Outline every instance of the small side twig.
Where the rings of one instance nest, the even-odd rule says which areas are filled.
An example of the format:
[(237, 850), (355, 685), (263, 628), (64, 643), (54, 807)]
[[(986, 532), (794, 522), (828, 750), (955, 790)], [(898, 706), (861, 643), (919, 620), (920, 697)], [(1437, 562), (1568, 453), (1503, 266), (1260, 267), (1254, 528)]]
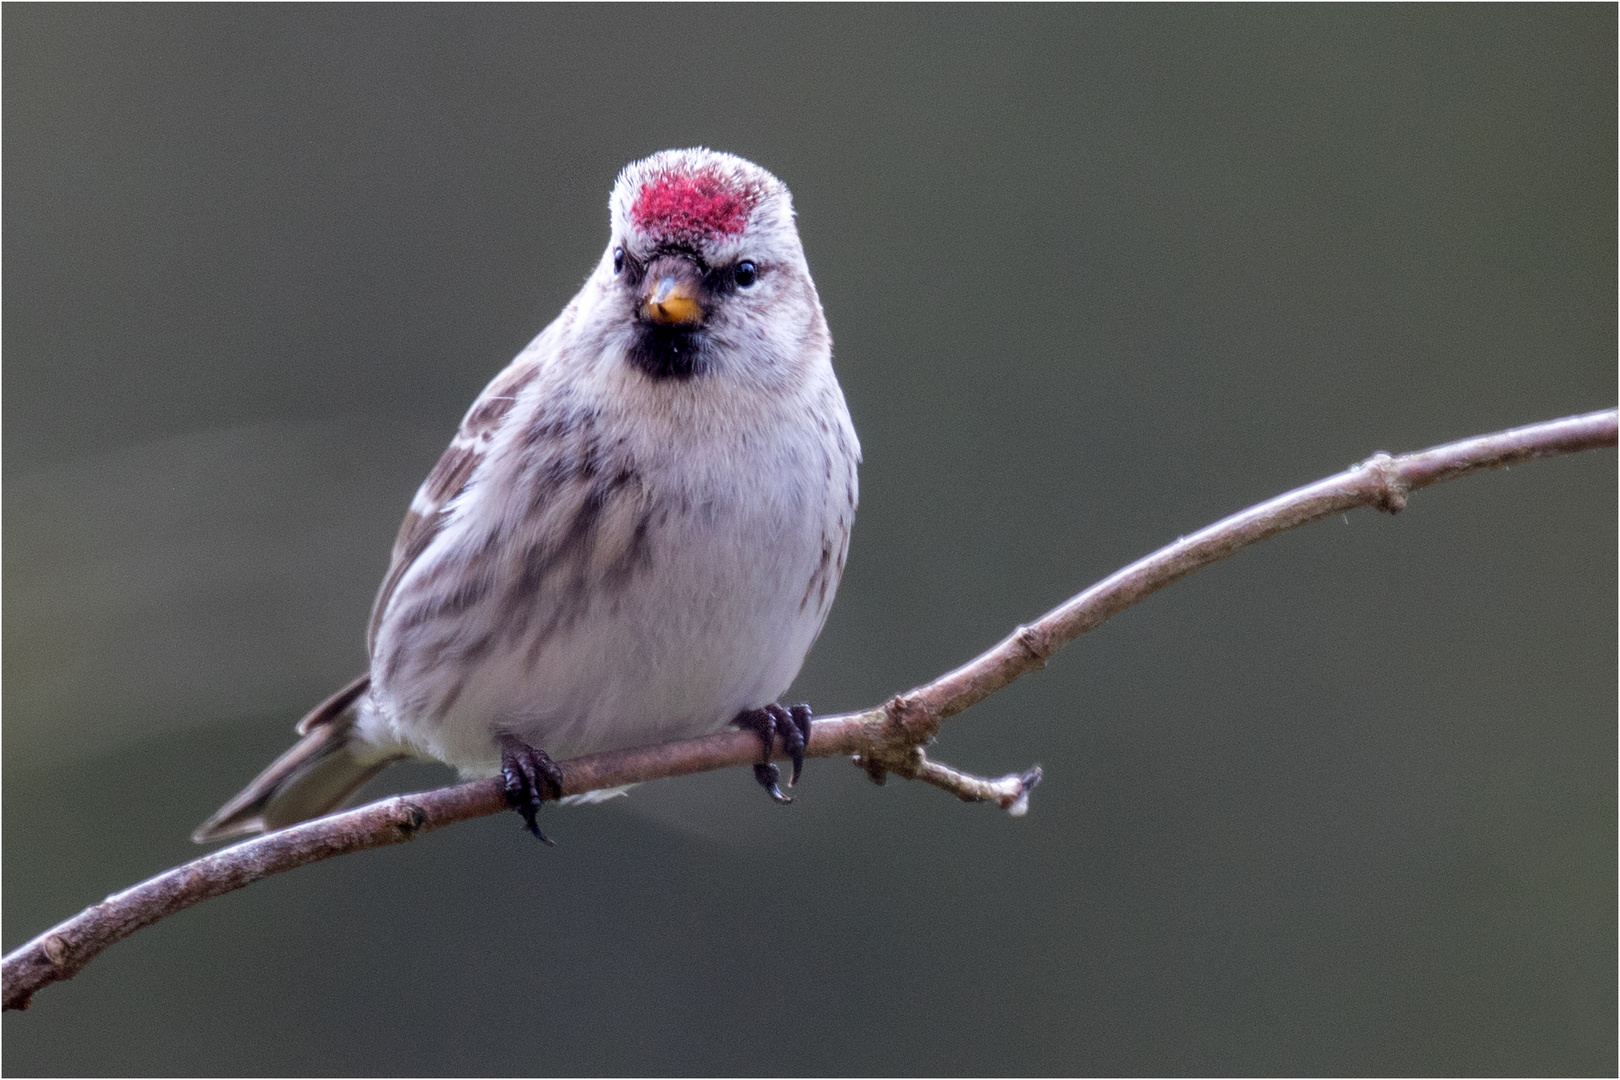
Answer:
[(858, 753), (853, 756), (854, 763), (867, 771), (876, 784), (883, 785), (890, 771), (905, 778), (929, 783), (953, 794), (965, 802), (995, 802), (1012, 816), (1020, 817), (1027, 813), (1030, 792), (1043, 779), (1043, 770), (1038, 764), (1021, 773), (1009, 774), (996, 779), (979, 777), (929, 759), (921, 746), (912, 746), (901, 759), (884, 766)]
[[(1095, 584), (954, 671), (870, 710), (815, 720), (806, 753), (814, 758), (848, 754), (879, 783), (890, 773), (936, 785), (967, 801), (992, 801), (1016, 816), (1027, 811), (1030, 790), (1042, 779), (1039, 767), (993, 780), (974, 776), (928, 759), (922, 748), (945, 721), (1045, 663), (1058, 648), (1166, 586), (1251, 544), (1303, 525), (1368, 505), (1392, 514), (1402, 510), (1411, 491), (1476, 471), (1617, 444), (1617, 410), (1611, 409), (1482, 436), (1398, 457), (1380, 453), (1343, 472), (1249, 508), (1168, 545)], [(71, 978), (107, 946), (190, 905), (280, 872), (333, 856), (409, 840), (424, 832), (505, 809), (503, 784), (491, 778), (393, 798), (246, 841), (201, 857), (107, 898), (20, 946), (3, 959), (3, 1008), (26, 1008), (34, 992), (51, 983)], [(757, 761), (760, 743), (752, 733), (728, 731), (700, 739), (586, 756), (561, 762), (564, 795), (741, 765)]]

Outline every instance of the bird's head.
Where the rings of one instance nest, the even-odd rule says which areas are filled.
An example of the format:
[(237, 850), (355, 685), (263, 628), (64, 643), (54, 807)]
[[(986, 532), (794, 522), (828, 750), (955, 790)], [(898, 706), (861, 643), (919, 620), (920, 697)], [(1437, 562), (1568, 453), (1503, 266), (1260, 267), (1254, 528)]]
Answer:
[(597, 272), (625, 334), (625, 356), (652, 379), (686, 379), (712, 371), (732, 359), (763, 370), (790, 364), (813, 338), (827, 336), (794, 221), (791, 197), (785, 185), (760, 167), (732, 155), (699, 148), (664, 151), (625, 167), (610, 198), (612, 237)]

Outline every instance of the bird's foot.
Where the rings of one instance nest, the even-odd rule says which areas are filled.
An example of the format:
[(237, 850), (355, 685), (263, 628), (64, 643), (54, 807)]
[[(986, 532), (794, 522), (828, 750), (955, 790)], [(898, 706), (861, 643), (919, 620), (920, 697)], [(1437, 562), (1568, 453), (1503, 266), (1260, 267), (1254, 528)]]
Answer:
[(780, 773), (779, 767), (770, 761), (776, 738), (780, 738), (782, 748), (790, 757), (792, 765), (788, 786), (793, 787), (801, 776), (805, 751), (810, 735), (812, 714), (809, 705), (801, 704), (788, 707), (773, 703), (761, 708), (743, 711), (734, 721), (738, 726), (755, 733), (763, 743), (764, 760), (754, 766), (755, 778), (777, 802), (786, 804), (793, 801), (779, 787)]
[(548, 798), (554, 801), (561, 798), (563, 777), (560, 768), (545, 752), (531, 746), (514, 736), (504, 733), (499, 736), (506, 800), (509, 806), (522, 816), (530, 833), (549, 846), (554, 846), (538, 827), (537, 817), (541, 804)]

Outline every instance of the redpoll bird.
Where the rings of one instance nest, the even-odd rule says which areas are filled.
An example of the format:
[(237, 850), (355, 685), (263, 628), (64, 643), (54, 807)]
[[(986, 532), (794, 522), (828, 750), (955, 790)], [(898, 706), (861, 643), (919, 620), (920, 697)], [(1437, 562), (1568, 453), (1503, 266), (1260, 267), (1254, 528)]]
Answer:
[(370, 671), (314, 709), (297, 727), (303, 738), (194, 833), (199, 842), (270, 830), (330, 811), (389, 762), (406, 757), (436, 758), (471, 776), (505, 775), (508, 799), (535, 832), (538, 805), (559, 792), (553, 758), (699, 736), (736, 722), (761, 734), (766, 752), (755, 776), (780, 800), (773, 738), (793, 757), (796, 780), (809, 727), (809, 709), (777, 705), (823, 625), (842, 572), (857, 501), (858, 442), (831, 361), (831, 339), (797, 233), (789, 190), (766, 170), (731, 155), (694, 149), (662, 152), (625, 168), (611, 193), (611, 240), (593, 273), (565, 309), (479, 396), (406, 514), (368, 626)]

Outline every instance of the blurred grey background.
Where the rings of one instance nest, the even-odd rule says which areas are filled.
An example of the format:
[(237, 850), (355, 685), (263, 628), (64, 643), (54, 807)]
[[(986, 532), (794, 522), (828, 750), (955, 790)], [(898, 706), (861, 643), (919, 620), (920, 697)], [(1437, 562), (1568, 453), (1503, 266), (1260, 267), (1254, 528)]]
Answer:
[[(1221, 515), (1364, 458), (1616, 403), (1616, 10), (1613, 6), (1276, 8), (134, 7), (6, 5), (4, 25), (4, 938), (8, 949), (90, 902), (196, 853), (187, 832), (289, 742), (296, 716), (363, 666), (362, 629), (398, 518), (474, 394), (571, 296), (606, 242), (606, 194), (623, 163), (661, 148), (705, 143), (756, 159), (791, 185), (866, 456), (852, 558), (835, 611), (793, 694), (825, 712), (866, 705), (941, 672), (1112, 569)], [(1048, 778), (1022, 821), (899, 781), (878, 789), (844, 761), (814, 761), (793, 808), (771, 806), (744, 771), (650, 785), (606, 807), (551, 811), (546, 851), (508, 814), (257, 884), (140, 932), (3, 1024), (9, 1074), (1612, 1073), (1616, 1071), (1616, 455), (1600, 451), (1424, 491), (1397, 520), (1364, 511), (1275, 540), (1150, 599), (943, 731), (940, 758), (993, 774), (1041, 762)], [(378, 791), (440, 784), (444, 769), (391, 772)]]

